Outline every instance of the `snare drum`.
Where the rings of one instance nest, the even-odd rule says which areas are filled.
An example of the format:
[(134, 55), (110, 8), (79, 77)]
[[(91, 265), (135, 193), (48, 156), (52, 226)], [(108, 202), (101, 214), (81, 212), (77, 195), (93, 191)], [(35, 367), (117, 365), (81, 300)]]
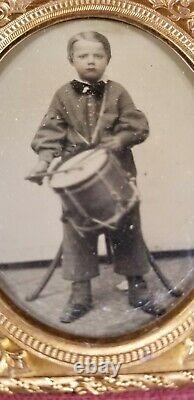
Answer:
[(50, 181), (50, 185), (61, 197), (64, 204), (64, 208), (68, 210), (68, 218), (78, 232), (86, 232), (98, 230), (103, 228), (116, 229), (124, 215), (130, 211), (134, 206), (138, 199), (136, 186), (133, 180), (130, 180), (129, 174), (122, 169), (118, 161), (113, 154), (105, 149), (99, 149), (88, 150), (78, 154), (69, 160), (63, 163), (54, 173)]

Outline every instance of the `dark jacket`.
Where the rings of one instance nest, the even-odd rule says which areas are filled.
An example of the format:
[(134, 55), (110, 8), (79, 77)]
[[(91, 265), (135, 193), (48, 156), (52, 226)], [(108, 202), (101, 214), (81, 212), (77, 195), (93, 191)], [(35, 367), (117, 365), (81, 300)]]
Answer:
[[(44, 118), (32, 142), (32, 147), (39, 155), (40, 160), (51, 162), (54, 157), (62, 156), (64, 160), (72, 157), (79, 148), (84, 149), (83, 141), (78, 134), (79, 133), (88, 140), (90, 140), (87, 128), (87, 118), (86, 107), (87, 95), (81, 95), (77, 93), (69, 82), (60, 88), (56, 93), (53, 98), (47, 113)], [(104, 112), (100, 120), (99, 137), (101, 138), (105, 135), (114, 135), (127, 131), (129, 139), (125, 149), (117, 155), (122, 167), (134, 176), (136, 175), (136, 170), (131, 150), (131, 147), (142, 142), (147, 138), (149, 131), (147, 120), (142, 112), (137, 110), (131, 98), (126, 90), (119, 83), (109, 80), (106, 84), (106, 102)], [(98, 113), (100, 110), (102, 99), (96, 99)]]

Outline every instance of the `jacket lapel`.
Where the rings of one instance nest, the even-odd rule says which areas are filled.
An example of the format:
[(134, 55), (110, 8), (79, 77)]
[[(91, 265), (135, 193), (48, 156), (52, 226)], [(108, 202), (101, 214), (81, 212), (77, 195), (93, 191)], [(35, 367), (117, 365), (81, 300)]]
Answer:
[(66, 87), (64, 91), (64, 97), (63, 99), (64, 107), (66, 111), (66, 117), (68, 120), (69, 124), (74, 130), (79, 132), (83, 137), (87, 136), (87, 133), (85, 121), (85, 113), (83, 113), (83, 102), (81, 98), (76, 94), (70, 83), (66, 86)]
[[(85, 96), (81, 97), (77, 95), (72, 86), (70, 82), (64, 89), (64, 93), (63, 102), (65, 110), (65, 117), (68, 121), (69, 127), (70, 127), (71, 135), (80, 142), (84, 142), (80, 136), (78, 139), (78, 133), (84, 137), (88, 142), (90, 136), (88, 130), (87, 122), (86, 118), (87, 118), (85, 110), (86, 106), (86, 100)], [(109, 130), (109, 133), (117, 116), (109, 107), (109, 103), (111, 100), (111, 81), (108, 81), (106, 88), (106, 100), (104, 106), (103, 112), (100, 116), (98, 124), (98, 129), (99, 137), (102, 137), (105, 133), (105, 136)]]

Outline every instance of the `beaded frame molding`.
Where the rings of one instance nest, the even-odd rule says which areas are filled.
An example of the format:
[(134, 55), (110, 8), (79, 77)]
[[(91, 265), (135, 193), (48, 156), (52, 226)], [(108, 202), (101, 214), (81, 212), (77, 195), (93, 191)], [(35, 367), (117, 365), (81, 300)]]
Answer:
[[(85, 394), (86, 393), (101, 394), (107, 392), (119, 392), (136, 388), (144, 390), (157, 387), (175, 388), (187, 385), (194, 385), (194, 337), (193, 333), (194, 319), (194, 309), (193, 292), (180, 302), (176, 308), (157, 322), (157, 330), (154, 325), (147, 330), (143, 328), (137, 336), (119, 338), (112, 340), (89, 342), (70, 338), (55, 332), (38, 323), (18, 309), (2, 290), (0, 301), (0, 393), (32, 392), (56, 392)], [(0, 0), (0, 55), (1, 59), (19, 42), (41, 28), (72, 19), (90, 17), (101, 18), (125, 22), (139, 27), (160, 38), (174, 49), (190, 67), (194, 70), (194, 0), (139, 0), (139, 2), (126, 0), (58, 0), (49, 2), (38, 0)], [(100, 375), (94, 376), (75, 375), (73, 368), (75, 362), (85, 363), (90, 361), (97, 365), (103, 362), (121, 362), (121, 368), (117, 377), (104, 376)]]

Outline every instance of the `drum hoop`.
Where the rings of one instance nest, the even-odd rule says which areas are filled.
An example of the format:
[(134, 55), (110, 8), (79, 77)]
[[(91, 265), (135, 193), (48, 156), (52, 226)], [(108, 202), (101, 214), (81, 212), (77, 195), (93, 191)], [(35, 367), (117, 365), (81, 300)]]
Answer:
[(91, 175), (87, 178), (84, 179), (80, 182), (67, 186), (61, 187), (62, 188), (57, 188), (53, 187), (53, 190), (66, 190), (70, 191), (79, 192), (84, 184), (89, 183), (95, 176), (98, 177), (98, 172), (99, 172), (105, 167), (108, 162), (108, 156), (107, 158), (101, 166), (98, 171), (96, 171)]
[(99, 175), (102, 171), (102, 170), (108, 166), (109, 160), (110, 158), (112, 159), (114, 164), (116, 163), (116, 167), (119, 168), (119, 173), (130, 182), (131, 182), (129, 178), (128, 177), (128, 172), (122, 169), (122, 168), (119, 163), (119, 162), (116, 158), (116, 157), (111, 155), (109, 159), (109, 157), (107, 157), (107, 158), (98, 171), (94, 172), (91, 176), (84, 180), (80, 183), (77, 183), (73, 185), (65, 187), (62, 187), (58, 189), (57, 188), (53, 188), (54, 190), (59, 191), (59, 190), (63, 191), (67, 190), (73, 193), (78, 193), (82, 191), (84, 186), (85, 189), (87, 189), (90, 185), (92, 181), (94, 183), (99, 180)]

